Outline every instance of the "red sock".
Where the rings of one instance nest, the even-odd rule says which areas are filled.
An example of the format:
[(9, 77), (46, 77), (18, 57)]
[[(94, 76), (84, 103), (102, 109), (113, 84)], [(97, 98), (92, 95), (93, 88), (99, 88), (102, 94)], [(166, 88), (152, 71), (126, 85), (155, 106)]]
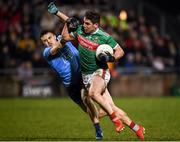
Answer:
[(111, 120), (112, 120), (117, 117), (114, 111), (110, 116)]
[(132, 121), (129, 127), (136, 132), (139, 130), (139, 125), (136, 124)]
[(132, 121), (129, 127), (132, 129), (133, 129), (133, 128), (135, 125), (136, 124)]
[(120, 119), (116, 116), (115, 112), (113, 112), (110, 116), (110, 117), (116, 128), (115, 128), (118, 133), (122, 130), (123, 130), (124, 126)]
[(114, 111), (110, 116), (111, 120), (116, 124), (118, 125), (122, 123), (118, 117), (116, 115)]

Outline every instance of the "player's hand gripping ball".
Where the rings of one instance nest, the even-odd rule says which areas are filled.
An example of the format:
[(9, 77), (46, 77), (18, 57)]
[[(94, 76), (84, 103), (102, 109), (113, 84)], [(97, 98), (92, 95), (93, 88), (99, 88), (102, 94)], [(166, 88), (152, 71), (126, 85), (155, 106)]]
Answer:
[(107, 44), (103, 44), (99, 45), (96, 51), (96, 57), (99, 61), (106, 62), (114, 62), (115, 59), (113, 55), (113, 51), (112, 47)]

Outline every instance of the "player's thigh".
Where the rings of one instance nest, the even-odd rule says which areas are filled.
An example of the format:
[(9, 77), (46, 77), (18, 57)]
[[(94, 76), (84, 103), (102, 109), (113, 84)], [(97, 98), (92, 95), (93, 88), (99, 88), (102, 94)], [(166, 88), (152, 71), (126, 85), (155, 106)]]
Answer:
[(110, 74), (108, 69), (100, 69), (96, 70), (93, 74), (91, 80), (92, 78), (91, 82), (90, 91), (93, 91), (97, 93), (101, 93), (102, 94), (104, 92), (107, 85), (110, 79)]
[(105, 82), (103, 78), (98, 75), (94, 75), (92, 78), (92, 81), (89, 89), (89, 93), (93, 93), (92, 92), (96, 93), (100, 93), (101, 94), (104, 90), (106, 86), (105, 87)]
[(103, 94), (103, 98), (108, 101), (111, 106), (114, 106), (115, 105), (111, 96), (107, 88), (106, 88)]
[(68, 88), (67, 87), (69, 97), (77, 104), (80, 106), (84, 103), (83, 102), (81, 95), (81, 87), (76, 85), (72, 86)]

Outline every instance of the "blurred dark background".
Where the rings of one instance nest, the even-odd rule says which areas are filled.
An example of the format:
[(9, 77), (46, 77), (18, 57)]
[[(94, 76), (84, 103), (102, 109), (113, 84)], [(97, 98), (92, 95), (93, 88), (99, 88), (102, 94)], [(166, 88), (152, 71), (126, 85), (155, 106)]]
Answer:
[[(125, 56), (116, 63), (114, 64), (109, 64), (112, 76), (112, 81), (110, 87), (114, 95), (122, 94), (122, 96), (131, 95), (180, 95), (180, 90), (179, 76), (180, 70), (180, 43), (179, 39), (180, 35), (180, 9), (178, 4), (174, 1), (136, 0), (81, 0), (77, 1), (73, 0), (56, 0), (55, 2), (59, 9), (70, 16), (76, 16), (82, 19), (84, 12), (88, 9), (100, 11), (102, 18), (101, 25), (103, 29), (116, 39), (125, 51)], [(61, 31), (63, 24), (55, 16), (51, 15), (47, 12), (47, 6), (50, 1), (38, 0), (5, 0), (1, 0), (0, 3), (0, 59), (0, 86), (1, 92), (0, 96), (27, 96), (31, 95), (38, 96), (44, 95), (46, 96), (54, 94), (63, 96), (65, 94), (59, 84), (53, 71), (52, 72), (42, 56), (43, 47), (40, 41), (39, 36), (41, 30), (45, 29), (54, 30), (57, 34)], [(126, 92), (131, 85), (132, 91)], [(142, 93), (138, 94), (140, 89), (142, 89)], [(153, 93), (151, 88), (155, 88)]]
[(180, 16), (180, 7), (177, 1), (174, 1), (176, 0), (169, 2), (171, 1), (165, 1), (161, 2), (163, 1), (149, 0), (144, 0), (147, 2), (153, 5), (154, 5), (162, 11), (170, 14), (175, 17), (176, 17)]

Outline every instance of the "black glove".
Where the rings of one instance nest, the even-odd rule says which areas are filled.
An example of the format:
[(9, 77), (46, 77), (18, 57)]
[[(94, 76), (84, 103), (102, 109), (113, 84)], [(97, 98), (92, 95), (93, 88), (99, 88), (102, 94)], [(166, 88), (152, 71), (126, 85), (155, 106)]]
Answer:
[(98, 57), (100, 61), (105, 62), (114, 62), (115, 61), (115, 57), (110, 54), (109, 52), (103, 52), (99, 54)]
[(80, 24), (80, 21), (77, 19), (73, 17), (72, 18), (68, 18), (66, 22), (67, 23), (68, 31), (71, 32), (75, 32)]

